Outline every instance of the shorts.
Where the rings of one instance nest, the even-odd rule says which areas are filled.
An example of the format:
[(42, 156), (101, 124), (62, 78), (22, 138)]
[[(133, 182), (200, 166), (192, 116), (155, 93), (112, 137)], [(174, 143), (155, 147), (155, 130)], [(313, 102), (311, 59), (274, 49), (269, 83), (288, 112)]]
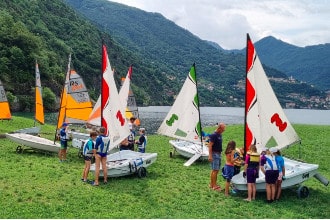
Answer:
[(63, 142), (61, 142), (61, 146), (60, 149), (67, 149), (67, 141)]
[(213, 152), (212, 155), (212, 159), (213, 159), (211, 163), (211, 169), (214, 170), (220, 170), (221, 162), (221, 157), (220, 153), (217, 153)]
[(230, 182), (234, 174), (234, 166), (231, 166), (226, 164), (224, 167), (222, 175), (226, 180), (228, 182)]
[(92, 159), (92, 157), (90, 156), (84, 156), (84, 160), (87, 161), (91, 161)]
[(275, 184), (278, 178), (279, 174), (279, 170), (266, 170), (265, 176), (265, 180), (267, 184)]
[(255, 168), (247, 168), (246, 173), (247, 183), (256, 183), (256, 178), (258, 170)]
[(97, 152), (98, 156), (99, 154), (101, 158), (104, 157), (108, 156), (107, 155), (107, 153), (105, 153)]

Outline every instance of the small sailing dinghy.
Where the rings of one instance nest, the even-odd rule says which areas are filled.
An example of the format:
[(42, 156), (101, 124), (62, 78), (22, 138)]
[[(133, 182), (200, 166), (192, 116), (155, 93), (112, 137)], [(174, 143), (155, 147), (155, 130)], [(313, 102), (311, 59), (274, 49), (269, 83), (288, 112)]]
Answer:
[(36, 60), (35, 71), (35, 115), (34, 126), (29, 128), (26, 128), (14, 131), (14, 133), (24, 133), (34, 135), (38, 135), (40, 132), (41, 128), (39, 125), (37, 128), (36, 124), (38, 121), (40, 125), (43, 125), (44, 123), (44, 111), (42, 95), (42, 90), (40, 76), (39, 67), (37, 62)]
[(4, 87), (0, 79), (0, 110), (1, 108), (0, 115), (0, 120), (11, 120), (11, 113), (9, 103), (7, 99), (6, 93), (4, 89)]
[[(92, 111), (93, 107), (88, 93), (87, 88), (82, 78), (75, 70), (71, 69), (71, 55), (70, 53), (68, 67), (65, 83), (62, 91), (61, 98), (60, 110), (59, 112), (57, 126), (57, 130), (61, 128), (63, 121), (71, 125), (83, 125), (87, 122), (88, 118)], [(73, 139), (74, 138), (85, 137), (90, 135), (77, 131), (72, 130), (69, 132)]]
[[(29, 147), (26, 149), (34, 150), (52, 152), (58, 152), (60, 147), (59, 145), (47, 139), (40, 137), (36, 136), (40, 131), (40, 127), (33, 126), (35, 127), (22, 129), (15, 131), (11, 133), (7, 133), (6, 136), (7, 138), (16, 143), (20, 145), (16, 149), (16, 153), (22, 153), (24, 149), (23, 146)], [(37, 120), (40, 124), (44, 124), (44, 110), (43, 106), (42, 93), (38, 63), (36, 61), (36, 66), (35, 73), (36, 77), (35, 94), (35, 126)]]
[(208, 159), (209, 154), (208, 147), (203, 142), (201, 132), (202, 131), (200, 119), (199, 102), (197, 87), (195, 64), (193, 64), (186, 79), (184, 84), (173, 105), (156, 133), (174, 138), (177, 140), (170, 140), (169, 143), (174, 147), (174, 152), (169, 154), (172, 156), (176, 152), (185, 157), (190, 159), (183, 165), (189, 166), (198, 159)]
[[(105, 45), (102, 45), (102, 72), (101, 97), (101, 109), (101, 126), (105, 127), (110, 139), (110, 144), (108, 152), (120, 144), (123, 140), (129, 136), (130, 132), (127, 121), (124, 115), (124, 106), (121, 102), (115, 82), (112, 70)], [(156, 161), (157, 157), (157, 153), (141, 153), (128, 150), (125, 150), (107, 155), (107, 167), (100, 167), (100, 176), (103, 176), (103, 169), (107, 169), (107, 177), (115, 177), (136, 174), (140, 177), (146, 177), (146, 168)], [(95, 163), (90, 166), (90, 171), (95, 174)]]
[[(275, 141), (278, 149), (282, 150), (295, 143), (300, 142), (300, 139), (292, 126), (288, 120), (269, 82), (249, 35), (247, 35), (246, 79), (245, 110), (245, 143), (244, 141), (245, 152), (248, 152), (250, 144), (255, 144), (259, 153), (263, 147), (275, 147), (268, 145), (273, 145)], [(285, 166), (285, 174), (286, 180), (281, 183), (283, 189), (299, 185), (303, 182), (313, 177), (321, 181), (323, 184), (328, 185), (329, 181), (324, 178), (317, 172), (318, 164), (309, 164), (286, 158), (284, 158)], [(247, 185), (246, 181), (241, 172), (232, 178), (233, 187), (238, 190), (247, 191)], [(265, 178), (261, 170), (256, 181), (256, 187), (257, 191), (263, 191), (266, 189), (265, 182)], [(298, 196), (303, 197), (308, 196), (308, 188), (304, 186), (300, 186), (298, 190)]]

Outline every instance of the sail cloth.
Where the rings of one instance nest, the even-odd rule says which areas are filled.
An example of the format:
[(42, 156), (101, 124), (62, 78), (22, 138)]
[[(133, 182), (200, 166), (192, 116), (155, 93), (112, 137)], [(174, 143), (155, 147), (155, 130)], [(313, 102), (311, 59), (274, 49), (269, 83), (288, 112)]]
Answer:
[(102, 47), (102, 74), (101, 97), (101, 126), (105, 127), (108, 135), (109, 135), (111, 140), (109, 150), (110, 150), (119, 144), (124, 139), (129, 136), (130, 132), (127, 121), (124, 115), (124, 108), (119, 96), (117, 88), (115, 82), (114, 77), (114, 73), (111, 67), (107, 52), (106, 46), (104, 44)]
[(86, 87), (84, 82), (82, 78), (75, 70), (71, 70), (70, 64), (71, 62), (71, 56), (70, 54), (68, 69), (66, 76), (65, 84), (61, 96), (61, 102), (58, 120), (57, 128), (61, 127), (63, 122), (71, 123), (76, 124), (85, 124), (89, 116), (92, 111), (92, 104)]
[(4, 119), (8, 120), (11, 119), (11, 115), (9, 103), (6, 96), (6, 91), (5, 93), (4, 87), (0, 79), (0, 110), (1, 108), (0, 115), (0, 119)]
[[(140, 123), (138, 119), (139, 115), (138, 113), (138, 109), (136, 104), (134, 95), (131, 89), (130, 88), (130, 84), (132, 73), (132, 67), (129, 67), (126, 77), (127, 78), (122, 78), (122, 86), (119, 92), (120, 100), (121, 100), (125, 110), (125, 115), (126, 119), (131, 119), (129, 118), (134, 117), (138, 120), (134, 123), (139, 126)], [(99, 126), (101, 126), (101, 97), (100, 95), (91, 113), (87, 122), (92, 125)]]
[(269, 82), (249, 35), (247, 35), (246, 79), (246, 93), (245, 98), (246, 102), (245, 109), (245, 152), (249, 151), (249, 146), (254, 143), (257, 147), (259, 153), (263, 147), (272, 147), (274, 145), (281, 149), (301, 140), (298, 136), (287, 118)]
[(39, 122), (40, 124), (44, 124), (44, 109), (43, 105), (42, 92), (40, 76), (39, 67), (37, 62), (36, 61), (35, 72), (35, 77), (36, 81), (35, 90), (35, 120)]
[(127, 73), (126, 77), (121, 79), (122, 84), (121, 88), (119, 92), (120, 99), (124, 102), (123, 103), (125, 110), (125, 116), (128, 120), (133, 117), (136, 119), (134, 123), (135, 124), (138, 126), (140, 126), (140, 122), (139, 118), (138, 107), (137, 108), (135, 97), (132, 90), (130, 85), (132, 74), (132, 66), (130, 66)]
[(200, 135), (201, 137), (201, 128), (199, 112), (199, 102), (197, 92), (195, 64), (191, 68), (182, 88), (175, 101), (172, 107), (165, 118), (157, 132), (160, 134), (179, 139), (184, 140), (191, 142), (201, 142)]

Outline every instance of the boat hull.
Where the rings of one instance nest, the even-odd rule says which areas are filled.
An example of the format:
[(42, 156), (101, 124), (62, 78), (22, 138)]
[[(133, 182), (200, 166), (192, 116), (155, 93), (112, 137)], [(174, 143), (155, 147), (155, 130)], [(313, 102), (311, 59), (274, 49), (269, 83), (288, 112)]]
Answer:
[(71, 138), (74, 139), (81, 139), (85, 140), (89, 138), (90, 136), (90, 134), (88, 133), (83, 133), (74, 131), (70, 131)]
[(41, 127), (30, 127), (32, 128), (28, 128), (20, 129), (13, 132), (15, 133), (24, 133), (34, 135), (38, 135), (40, 133)]
[(6, 137), (12, 141), (18, 144), (26, 146), (31, 148), (37, 150), (52, 152), (57, 153), (60, 149), (60, 144), (56, 143), (54, 145), (54, 141), (53, 141), (40, 137), (24, 133), (6, 133)]
[[(284, 157), (285, 165), (285, 175), (286, 179), (282, 181), (282, 186), (281, 184), (282, 189), (289, 188), (291, 188), (302, 183), (317, 174), (318, 165), (316, 164), (310, 164), (297, 161), (290, 159)], [(247, 191), (247, 187), (246, 178), (243, 178), (243, 172), (242, 170), (239, 174), (235, 175), (232, 179), (232, 183), (234, 188), (241, 191)], [(266, 187), (265, 178), (264, 174), (260, 171), (259, 174), (259, 178), (257, 178), (256, 183), (256, 190), (259, 191), (265, 191)]]
[[(107, 158), (107, 176), (110, 177), (117, 177), (135, 174), (138, 172), (139, 168), (143, 167), (146, 168), (155, 162), (157, 158), (157, 153), (141, 153), (133, 151), (127, 150), (123, 150), (125, 151), (121, 151), (108, 155)], [(91, 165), (90, 170), (94, 175), (95, 173), (95, 163)], [(103, 172), (103, 168), (101, 164), (100, 173), (100, 177), (104, 176)]]
[(189, 158), (193, 157), (196, 154), (201, 154), (199, 160), (207, 160), (209, 155), (208, 147), (204, 145), (203, 144), (203, 149), (199, 143), (194, 143), (182, 140), (171, 140), (168, 142), (172, 145), (176, 152), (177, 152), (184, 157)]

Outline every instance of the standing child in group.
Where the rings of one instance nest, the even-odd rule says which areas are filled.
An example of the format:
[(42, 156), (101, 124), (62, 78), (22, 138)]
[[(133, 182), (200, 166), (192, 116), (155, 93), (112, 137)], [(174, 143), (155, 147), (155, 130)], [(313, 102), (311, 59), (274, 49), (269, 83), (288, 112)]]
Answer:
[(69, 138), (68, 131), (68, 125), (67, 123), (63, 123), (59, 133), (61, 146), (58, 154), (59, 160), (59, 162), (66, 162), (67, 160), (66, 156), (67, 152), (68, 142)]
[(281, 193), (282, 189), (281, 188), (282, 180), (285, 180), (285, 169), (284, 160), (282, 156), (281, 157), (281, 153), (276, 147), (276, 150), (278, 151), (274, 152), (275, 158), (275, 160), (277, 164), (279, 172), (279, 176), (276, 182), (275, 191), (275, 200), (279, 200)]
[(271, 154), (265, 156), (266, 158), (266, 162), (263, 166), (263, 164), (261, 164), (261, 170), (265, 175), (266, 189), (267, 203), (271, 203), (274, 201), (275, 197), (275, 195), (276, 185), (275, 185), (279, 175), (279, 172), (275, 158), (274, 152), (277, 152), (277, 148), (273, 147), (269, 149), (269, 150)]
[(127, 138), (128, 142), (127, 148), (130, 150), (134, 151), (135, 134), (135, 126), (136, 128), (135, 122), (136, 118), (135, 117), (131, 117), (129, 120), (129, 121), (128, 125), (130, 130), (130, 134)]
[(101, 127), (100, 130), (100, 134), (96, 139), (95, 147), (94, 151), (95, 159), (95, 179), (92, 185), (97, 186), (99, 185), (99, 179), (100, 167), (102, 163), (102, 167), (104, 179), (104, 184), (107, 184), (107, 168), (106, 164), (107, 158), (107, 154), (110, 143), (110, 139), (106, 134), (107, 132), (105, 127)]
[(234, 158), (238, 158), (239, 159), (235, 160), (234, 167), (234, 176), (240, 173), (241, 168), (244, 164), (243, 156), (244, 152), (244, 148), (242, 147), (240, 148), (236, 148), (235, 151)]
[(83, 149), (83, 153), (85, 164), (83, 172), (82, 179), (80, 179), (84, 182), (87, 182), (87, 180), (90, 168), (92, 158), (95, 156), (93, 150), (94, 152), (94, 142), (97, 136), (97, 132), (95, 131), (91, 131), (90, 133), (90, 137), (85, 143)]
[(144, 128), (140, 128), (139, 131), (140, 135), (139, 140), (138, 140), (135, 142), (138, 146), (138, 152), (145, 153), (145, 149), (147, 144), (147, 137), (145, 133), (145, 129)]
[(225, 151), (226, 159), (226, 161), (223, 172), (223, 176), (226, 180), (225, 189), (225, 196), (228, 196), (229, 194), (229, 189), (231, 180), (234, 174), (234, 164), (237, 159), (238, 161), (238, 158), (234, 158), (235, 151), (236, 145), (235, 141), (229, 141), (227, 145), (227, 147)]
[(255, 145), (251, 145), (249, 151), (246, 155), (246, 156), (243, 175), (244, 179), (246, 176), (247, 180), (248, 194), (248, 198), (247, 198), (243, 200), (248, 201), (255, 200), (256, 194), (256, 178), (259, 178), (259, 168), (260, 154), (257, 153), (257, 149)]

